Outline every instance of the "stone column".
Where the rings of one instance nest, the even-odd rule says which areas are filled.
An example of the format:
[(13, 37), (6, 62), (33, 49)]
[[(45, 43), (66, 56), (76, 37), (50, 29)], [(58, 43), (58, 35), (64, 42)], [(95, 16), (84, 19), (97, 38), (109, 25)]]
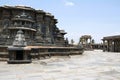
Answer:
[(119, 41), (117, 39), (117, 52), (119, 52)]
[(116, 39), (114, 42), (114, 52), (116, 52)]
[(55, 27), (55, 23), (53, 19), (52, 18), (50, 25), (50, 31), (51, 41), (53, 45), (55, 41), (54, 39), (53, 30), (54, 25)]
[(119, 39), (119, 43), (118, 47), (119, 49), (118, 49), (120, 53), (120, 40)]
[(120, 52), (120, 41), (118, 39), (118, 44), (119, 42), (118, 47), (118, 52)]
[(111, 44), (112, 52), (114, 52), (114, 41), (112, 40)]
[(113, 52), (115, 52), (115, 41), (113, 41), (114, 43), (113, 48)]
[(86, 44), (88, 44), (88, 38), (86, 38)]
[(109, 50), (110, 52), (113, 51), (112, 48), (112, 40), (109, 40)]
[(90, 37), (90, 47), (92, 50), (92, 39)]
[(85, 47), (87, 47), (87, 39), (85, 38), (84, 37), (85, 41)]
[(115, 52), (119, 52), (119, 47), (120, 45), (119, 40), (116, 40), (115, 48)]
[(111, 41), (107, 40), (107, 50), (109, 53), (110, 49), (110, 42)]
[(92, 43), (92, 39), (90, 37), (90, 45)]
[(103, 52), (105, 52), (105, 40), (103, 38)]
[(116, 40), (116, 52), (118, 52), (118, 40)]

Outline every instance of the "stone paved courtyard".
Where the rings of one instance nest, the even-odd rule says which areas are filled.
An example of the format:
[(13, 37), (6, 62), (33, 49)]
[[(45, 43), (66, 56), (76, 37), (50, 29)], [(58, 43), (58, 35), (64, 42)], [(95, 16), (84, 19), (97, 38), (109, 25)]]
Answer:
[(95, 50), (93, 51), (86, 51), (82, 54), (84, 55), (77, 55), (68, 57), (66, 56), (62, 57), (58, 56), (59, 57), (53, 57), (49, 59), (39, 60), (35, 60), (30, 64), (8, 64), (5, 62), (0, 62), (0, 80), (120, 80), (120, 53), (103, 52), (99, 50)]

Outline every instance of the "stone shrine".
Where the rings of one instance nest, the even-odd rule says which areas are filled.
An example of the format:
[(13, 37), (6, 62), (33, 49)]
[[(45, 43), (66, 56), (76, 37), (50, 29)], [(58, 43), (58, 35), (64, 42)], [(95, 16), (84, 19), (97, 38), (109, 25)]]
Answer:
[(27, 45), (27, 41), (26, 43), (24, 35), (22, 31), (23, 30), (19, 30), (16, 35), (15, 38), (15, 40), (13, 42), (13, 46), (9, 46), (8, 48), (9, 58), (8, 63), (30, 63), (31, 61), (30, 53), (31, 49), (31, 48), (26, 47)]
[(67, 33), (63, 30), (60, 30), (57, 26), (57, 19), (50, 13), (48, 13), (42, 10), (36, 10), (30, 7), (24, 6), (1, 6), (0, 9), (0, 58), (4, 58), (9, 61), (7, 62), (10, 63), (28, 63), (32, 62), (32, 59), (35, 59), (46, 58), (47, 55), (47, 59), (48, 58), (52, 56), (59, 55), (59, 56), (68, 55), (66, 56), (77, 54), (81, 54), (83, 53), (83, 49), (78, 47), (70, 47), (69, 44), (67, 37), (65, 40), (64, 35)]

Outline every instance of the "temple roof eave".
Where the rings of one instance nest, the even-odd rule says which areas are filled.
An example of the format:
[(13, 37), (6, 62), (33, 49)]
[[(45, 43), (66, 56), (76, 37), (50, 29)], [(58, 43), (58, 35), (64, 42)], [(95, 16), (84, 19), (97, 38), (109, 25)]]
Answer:
[(60, 34), (63, 34), (64, 35), (68, 33), (63, 30), (60, 30)]
[(50, 13), (48, 13), (42, 10), (35, 10), (34, 8), (23, 6), (8, 6), (4, 5), (6, 6), (0, 6), (0, 8), (5, 9), (12, 9), (25, 10), (33, 11), (33, 12), (42, 14), (47, 17), (49, 17), (53, 19), (55, 23), (58, 23), (57, 19), (53, 18), (55, 17)]
[(82, 38), (92, 38), (91, 35), (84, 35), (82, 36), (80, 37)]
[(31, 50), (31, 48), (29, 47), (20, 47), (8, 46), (8, 50), (13, 50), (11, 51), (16, 50)]
[(0, 7), (0, 8), (7, 9), (15, 9), (28, 10), (35, 11), (35, 9), (31, 8), (32, 7), (20, 6), (14, 6), (16, 7), (12, 6), (5, 6), (7, 5)]
[(35, 21), (29, 19), (17, 18), (12, 18), (12, 20), (19, 20), (23, 21), (21, 20), (28, 21), (34, 23)]
[(8, 29), (17, 29), (21, 30), (19, 29), (23, 30), (27, 30), (36, 31), (34, 32), (38, 31), (35, 29), (23, 27), (8, 27)]
[(120, 41), (120, 35), (115, 35), (117, 36), (111, 36), (103, 37), (102, 41), (103, 40), (114, 40), (119, 39)]

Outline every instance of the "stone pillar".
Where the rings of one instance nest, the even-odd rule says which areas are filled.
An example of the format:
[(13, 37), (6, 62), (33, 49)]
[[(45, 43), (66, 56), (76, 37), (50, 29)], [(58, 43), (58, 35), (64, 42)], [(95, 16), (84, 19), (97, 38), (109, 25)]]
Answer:
[(113, 48), (113, 52), (115, 52), (115, 41), (113, 41), (114, 43)]
[(88, 44), (88, 38), (86, 38), (86, 44)]
[(103, 51), (104, 53), (106, 49), (105, 48), (105, 40), (103, 40)]
[(113, 51), (112, 48), (112, 40), (109, 40), (109, 51), (112, 52)]
[(109, 53), (110, 49), (110, 42), (111, 41), (107, 40), (107, 50)]
[(91, 50), (92, 48), (92, 39), (90, 37), (90, 44), (89, 45)]
[(117, 52), (119, 52), (119, 41), (117, 39)]
[(87, 47), (87, 38), (85, 38), (85, 47)]
[(90, 45), (92, 43), (92, 39), (90, 37)]
[(114, 42), (114, 52), (116, 52), (116, 39)]
[(119, 52), (119, 41), (117, 39), (117, 52)]
[(112, 39), (112, 46), (111, 44), (112, 48), (112, 52), (114, 52), (114, 41)]
[(119, 52), (119, 51), (120, 47), (119, 49), (120, 44), (119, 40), (114, 40), (116, 41), (115, 48), (115, 52)]
[(118, 52), (120, 52), (120, 41), (118, 39)]
[(116, 42), (116, 52), (118, 52), (118, 39)]
[(53, 24), (55, 24), (53, 20), (51, 20), (50, 27), (50, 35), (52, 44), (54, 44), (55, 40), (54, 39), (53, 32), (53, 28), (55, 25)]

